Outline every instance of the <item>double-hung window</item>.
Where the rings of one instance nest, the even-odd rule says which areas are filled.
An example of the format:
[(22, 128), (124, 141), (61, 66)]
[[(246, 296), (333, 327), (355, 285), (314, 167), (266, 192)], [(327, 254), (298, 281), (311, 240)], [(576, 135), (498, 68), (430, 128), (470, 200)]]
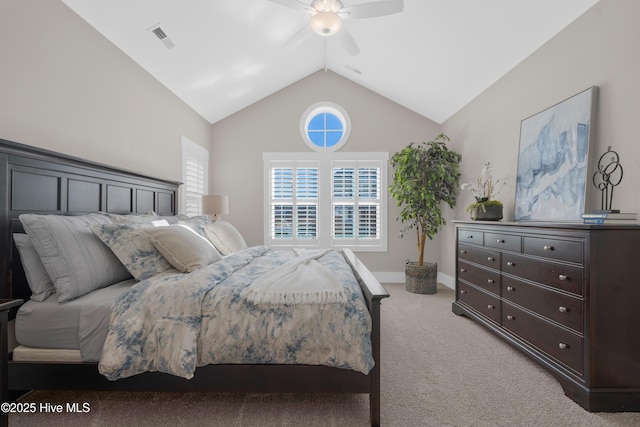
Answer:
[(376, 245), (381, 237), (381, 209), (382, 205), (381, 192), (381, 165), (376, 161), (336, 161), (332, 162), (332, 190), (331, 195), (332, 217), (332, 246), (349, 246)]
[(265, 244), (272, 246), (291, 247), (346, 247), (361, 251), (385, 251), (387, 246), (386, 225), (386, 197), (388, 153), (335, 153), (265, 153), (263, 157), (265, 174)]
[(270, 240), (277, 243), (284, 242), (288, 244), (301, 246), (312, 245), (317, 245), (318, 237), (317, 229), (318, 207), (319, 202), (318, 195), (318, 178), (319, 166), (317, 162), (311, 161), (273, 161), (269, 167), (268, 188), (269, 219)]

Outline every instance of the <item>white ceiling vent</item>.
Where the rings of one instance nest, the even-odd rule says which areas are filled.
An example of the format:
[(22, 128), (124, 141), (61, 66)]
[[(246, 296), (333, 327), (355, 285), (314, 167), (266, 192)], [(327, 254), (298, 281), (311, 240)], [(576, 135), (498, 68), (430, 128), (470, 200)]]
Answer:
[(151, 31), (157, 36), (159, 40), (161, 40), (167, 49), (171, 49), (175, 46), (174, 44), (164, 31), (160, 26), (155, 26)]

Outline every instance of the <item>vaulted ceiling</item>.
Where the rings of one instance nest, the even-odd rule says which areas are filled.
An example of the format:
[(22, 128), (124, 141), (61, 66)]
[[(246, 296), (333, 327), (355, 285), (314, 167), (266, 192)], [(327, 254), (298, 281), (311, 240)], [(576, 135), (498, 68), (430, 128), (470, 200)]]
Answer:
[[(312, 0), (112, 0), (61, 0), (74, 11), (207, 120), (214, 123), (291, 84), (321, 69), (329, 69), (438, 123), (442, 123), (597, 2), (595, 0), (404, 0), (404, 11), (392, 15), (363, 19), (345, 19), (343, 26), (357, 43), (359, 54), (350, 56), (337, 36), (325, 37), (311, 33), (297, 45), (286, 42), (308, 24), (311, 16), (303, 7)], [(345, 8), (377, 0), (341, 0)], [(167, 38), (162, 40), (154, 32), (159, 26)], [(282, 3), (301, 3), (299, 11)]]

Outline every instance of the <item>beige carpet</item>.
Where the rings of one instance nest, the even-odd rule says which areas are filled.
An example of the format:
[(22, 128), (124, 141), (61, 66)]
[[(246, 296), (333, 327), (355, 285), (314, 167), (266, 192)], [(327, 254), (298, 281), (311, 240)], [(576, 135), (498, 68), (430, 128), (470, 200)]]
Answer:
[[(564, 395), (560, 386), (549, 374), (467, 318), (455, 316), (451, 311), (454, 292), (441, 286), (436, 295), (419, 295), (407, 293), (401, 284), (384, 285), (392, 295), (382, 303), (382, 425), (390, 426), (640, 426), (640, 413), (588, 413)], [(360, 395), (282, 395), (135, 393), (107, 392), (35, 392), (23, 398), (23, 402), (62, 404), (88, 402), (91, 411), (84, 413), (43, 414), (10, 414), (10, 426), (289, 426), (368, 426), (368, 397)]]

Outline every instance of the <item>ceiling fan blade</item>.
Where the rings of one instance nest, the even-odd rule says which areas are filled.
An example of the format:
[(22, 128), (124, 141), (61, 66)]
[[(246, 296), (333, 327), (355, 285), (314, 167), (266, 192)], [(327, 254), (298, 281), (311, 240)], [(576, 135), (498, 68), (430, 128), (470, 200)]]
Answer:
[(370, 18), (389, 15), (402, 12), (404, 8), (404, 0), (381, 0), (372, 2), (364, 3), (342, 8), (339, 13), (351, 19), (366, 18)]
[(298, 0), (267, 0), (280, 5), (286, 7), (298, 10), (304, 10), (308, 11), (311, 10), (315, 10), (311, 8), (309, 4), (303, 2)]
[(289, 48), (294, 48), (304, 41), (312, 32), (311, 27), (307, 24), (300, 30), (291, 37), (283, 46)]
[(343, 27), (337, 35), (344, 48), (350, 55), (354, 56), (358, 54), (360, 50), (355, 40), (347, 30)]

